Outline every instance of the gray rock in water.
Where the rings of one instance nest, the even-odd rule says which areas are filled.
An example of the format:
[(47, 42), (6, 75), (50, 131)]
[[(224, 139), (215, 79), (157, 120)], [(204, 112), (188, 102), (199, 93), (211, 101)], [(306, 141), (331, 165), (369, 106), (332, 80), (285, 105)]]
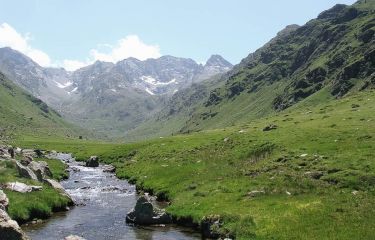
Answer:
[(43, 161), (38, 162), (32, 161), (28, 166), (35, 174), (36, 175), (38, 180), (41, 181), (46, 178), (52, 177), (52, 172), (51, 172), (47, 163)]
[(0, 239), (3, 240), (29, 240), (29, 239), (26, 235), (21, 229), (16, 221), (12, 220), (9, 216), (4, 210), (0, 209)]
[(128, 223), (132, 223), (142, 225), (168, 224), (172, 223), (172, 217), (163, 210), (157, 208), (153, 206), (149, 199), (145, 196), (141, 196), (137, 201), (136, 205), (132, 211), (127, 214), (126, 218), (126, 222)]
[(103, 168), (103, 172), (107, 172), (114, 173), (116, 169), (114, 166), (110, 165), (104, 165)]
[(66, 237), (65, 236), (64, 240), (87, 240), (79, 236), (75, 235), (70, 235)]
[(9, 201), (6, 195), (3, 191), (4, 190), (0, 190), (0, 209), (5, 210), (7, 210), (9, 203)]
[(16, 161), (15, 161), (18, 172), (20, 176), (21, 177), (31, 179), (37, 181), (38, 181), (38, 179), (34, 172), (29, 168), (27, 166), (23, 166), (20, 162)]
[(40, 191), (42, 188), (42, 186), (31, 186), (23, 183), (17, 182), (10, 182), (5, 184), (5, 188), (9, 190), (22, 193), (26, 193), (34, 191)]
[(98, 167), (99, 165), (99, 157), (95, 156), (91, 156), (87, 161), (86, 159), (86, 167)]

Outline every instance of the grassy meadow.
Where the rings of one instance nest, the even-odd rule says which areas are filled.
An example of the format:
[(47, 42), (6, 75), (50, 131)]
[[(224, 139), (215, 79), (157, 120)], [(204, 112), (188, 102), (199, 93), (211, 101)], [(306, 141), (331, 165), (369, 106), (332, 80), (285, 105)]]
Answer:
[[(15, 141), (15, 145), (68, 152), (72, 152), (81, 161), (92, 155), (98, 155), (103, 163), (113, 164), (119, 177), (128, 179), (141, 189), (170, 200), (171, 204), (166, 210), (178, 218), (188, 218), (198, 224), (204, 216), (219, 215), (223, 223), (221, 233), (234, 235), (238, 239), (373, 239), (375, 222), (375, 194), (374, 190), (375, 178), (375, 91), (367, 91), (350, 95), (339, 100), (321, 101), (330, 97), (328, 92), (322, 91), (289, 109), (271, 116), (228, 128), (155, 139), (136, 143), (123, 144), (91, 142), (86, 140), (69, 140), (30, 138)], [(270, 131), (262, 131), (270, 123), (278, 127)]]

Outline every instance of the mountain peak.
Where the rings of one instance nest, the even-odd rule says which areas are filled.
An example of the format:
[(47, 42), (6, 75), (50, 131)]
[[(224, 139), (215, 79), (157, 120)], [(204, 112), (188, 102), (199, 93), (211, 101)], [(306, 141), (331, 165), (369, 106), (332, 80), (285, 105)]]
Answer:
[(222, 56), (215, 54), (216, 55), (211, 55), (211, 56), (207, 61), (205, 65), (206, 66), (213, 66), (226, 67), (231, 68), (233, 65), (222, 57)]
[(29, 57), (22, 53), (9, 47), (2, 47), (4, 48), (0, 48), (0, 58), (3, 62), (6, 59), (13, 59), (11, 60), (18, 64), (29, 64), (37, 66), (40, 66)]
[(296, 24), (290, 24), (292, 25), (288, 25), (283, 29), (277, 33), (277, 37), (279, 37), (287, 35), (296, 30), (299, 28), (300, 28), (300, 26)]

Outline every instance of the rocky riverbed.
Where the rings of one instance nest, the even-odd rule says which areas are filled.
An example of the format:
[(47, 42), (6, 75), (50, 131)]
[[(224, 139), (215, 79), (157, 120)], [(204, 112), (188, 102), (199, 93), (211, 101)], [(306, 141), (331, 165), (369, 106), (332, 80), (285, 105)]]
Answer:
[(138, 227), (126, 224), (125, 219), (126, 214), (135, 206), (137, 198), (135, 187), (124, 180), (120, 180), (110, 171), (108, 171), (108, 166), (91, 167), (87, 167), (83, 164), (75, 161), (70, 154), (57, 154), (53, 157), (60, 159), (69, 165), (70, 177), (61, 183), (68, 193), (73, 199), (77, 206), (73, 207), (70, 211), (57, 213), (50, 219), (42, 223), (25, 225), (21, 227), (32, 240), (51, 240), (62, 239), (69, 235), (77, 235), (89, 240), (110, 239), (125, 239), (129, 240), (134, 239), (150, 239), (157, 240), (180, 239), (184, 240), (197, 239), (201, 238), (200, 233), (193, 232), (189, 229), (178, 227), (174, 225), (158, 226)]

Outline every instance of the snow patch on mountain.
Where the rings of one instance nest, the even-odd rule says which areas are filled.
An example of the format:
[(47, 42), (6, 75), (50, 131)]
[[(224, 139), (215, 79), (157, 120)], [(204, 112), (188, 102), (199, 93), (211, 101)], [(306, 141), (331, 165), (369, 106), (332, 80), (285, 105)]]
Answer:
[(73, 85), (73, 82), (70, 81), (64, 84), (62, 84), (56, 81), (54, 81), (56, 84), (56, 86), (62, 89), (69, 87)]
[(151, 76), (143, 76), (139, 78), (146, 83), (148, 83), (148, 84), (156, 86), (161, 85), (167, 85), (174, 84), (172, 83), (178, 84), (175, 78), (174, 78), (171, 80), (167, 82), (162, 82), (158, 81), (154, 78)]
[(70, 94), (76, 92), (78, 89), (78, 87), (75, 87), (72, 91), (68, 92)]
[(155, 93), (153, 93), (150, 89), (146, 88), (145, 91), (151, 95), (155, 95)]

